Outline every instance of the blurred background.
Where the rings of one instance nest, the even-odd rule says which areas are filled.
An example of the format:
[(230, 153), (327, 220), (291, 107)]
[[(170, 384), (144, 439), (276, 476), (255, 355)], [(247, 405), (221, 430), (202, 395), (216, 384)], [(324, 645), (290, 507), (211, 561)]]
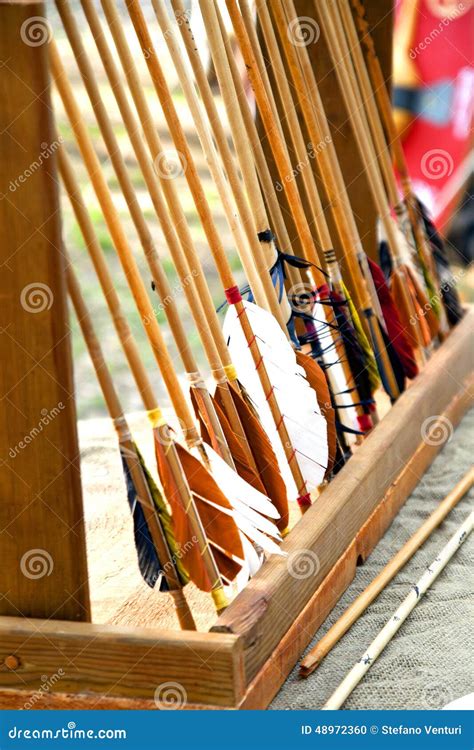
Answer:
[[(403, 0), (397, 3), (393, 80), (397, 120), (417, 192), (428, 207), (444, 236), (464, 300), (474, 302), (474, 279), (471, 264), (474, 251), (474, 229), (471, 133), (474, 84), (472, 64), (473, 13), (471, 0), (454, 4), (448, 0)], [(79, 277), (125, 409), (131, 411), (141, 409), (141, 402), (123, 355), (91, 263), (67, 198), (63, 194), (62, 201), (64, 239)], [(154, 236), (189, 336), (201, 365), (203, 359), (196, 332), (139, 168), (92, 37), (78, 1), (72, 0), (72, 5), (106, 105), (142, 208)], [(101, 212), (57, 93), (54, 99), (59, 131), (64, 138), (100, 241), (127, 315), (160, 400), (168, 401), (158, 370)], [(48, 3), (49, 17), (62, 58), (89, 129), (131, 246), (148, 287), (173, 358), (178, 364), (178, 357), (156, 295), (151, 290), (150, 273), (83, 85), (70, 47), (52, 3)], [(217, 225), (239, 283), (245, 280), (215, 188), (208, 171), (192, 120), (150, 3), (144, 0), (142, 6), (181, 120), (194, 153), (200, 176)], [(78, 413), (80, 418), (106, 416), (106, 410), (77, 324), (71, 314)], [(118, 0), (117, 4), (167, 156), (173, 161), (174, 147), (124, 2)], [(185, 178), (178, 175), (176, 182), (183, 206), (204, 267), (216, 307), (223, 301), (223, 294)], [(208, 68), (222, 122), (226, 124), (225, 112), (215, 83), (197, 3), (190, 0), (187, 4), (197, 45)], [(216, 1), (225, 11), (225, 2)]]

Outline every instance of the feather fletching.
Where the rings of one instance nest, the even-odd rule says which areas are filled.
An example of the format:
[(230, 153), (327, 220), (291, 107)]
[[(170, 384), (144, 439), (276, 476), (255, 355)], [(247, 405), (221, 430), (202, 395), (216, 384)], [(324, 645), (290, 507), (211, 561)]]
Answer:
[[(315, 393), (306, 379), (304, 369), (297, 364), (295, 352), (273, 316), (252, 303), (244, 302), (246, 311), (256, 339), (294, 450), (296, 459), (309, 491), (316, 489), (324, 479), (328, 463), (328, 446), (326, 422), (322, 415)], [(232, 358), (236, 364), (239, 377), (254, 402), (262, 424), (270, 439), (279, 463), (281, 471), (290, 493), (296, 498), (297, 492), (263, 389), (234, 307), (230, 307), (225, 318), (224, 331)]]

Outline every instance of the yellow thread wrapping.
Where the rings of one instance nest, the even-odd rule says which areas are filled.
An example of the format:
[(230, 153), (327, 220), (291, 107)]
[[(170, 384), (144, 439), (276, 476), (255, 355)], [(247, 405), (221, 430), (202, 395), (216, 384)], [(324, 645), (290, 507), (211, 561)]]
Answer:
[(228, 600), (222, 587), (211, 589), (211, 593), (213, 601), (217, 611), (220, 611), (224, 609), (228, 606)]
[(235, 364), (230, 363), (232, 364), (224, 365), (224, 370), (229, 381), (234, 381), (238, 379), (237, 371), (234, 365)]
[(289, 534), (291, 528), (287, 527), (280, 532), (282, 537), (284, 538), (285, 537)]
[(153, 428), (162, 426), (162, 425), (166, 424), (166, 419), (165, 421), (162, 411), (158, 408), (147, 411), (147, 415)]

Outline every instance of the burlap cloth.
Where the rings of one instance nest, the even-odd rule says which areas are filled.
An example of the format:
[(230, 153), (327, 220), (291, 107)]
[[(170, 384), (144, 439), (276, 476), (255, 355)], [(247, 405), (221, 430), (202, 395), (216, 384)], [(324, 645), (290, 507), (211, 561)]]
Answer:
[[(472, 536), (456, 554), (344, 705), (344, 709), (438, 709), (454, 699), (473, 691), (473, 540)], [(271, 705), (270, 709), (319, 709), (364, 651), (439, 551), (472, 509), (474, 494), (471, 490), (387, 588), (375, 601), (311, 676), (305, 680), (298, 678), (298, 667), (292, 672)], [(365, 564), (359, 568), (355, 579), (313, 640), (311, 646), (324, 634), (356, 596), (360, 593), (472, 465), (474, 425), (474, 409), (464, 419), (423, 478)]]

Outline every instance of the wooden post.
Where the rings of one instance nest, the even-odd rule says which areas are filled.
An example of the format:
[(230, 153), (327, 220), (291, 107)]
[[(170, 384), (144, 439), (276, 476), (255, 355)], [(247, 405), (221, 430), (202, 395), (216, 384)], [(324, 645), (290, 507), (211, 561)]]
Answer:
[[(309, 28), (307, 48), (311, 59), (325, 109), (331, 128), (331, 132), (364, 249), (370, 256), (376, 259), (376, 220), (377, 212), (371, 197), (369, 187), (345, 107), (342, 99), (326, 42), (320, 26), (317, 11), (318, 3), (313, 0), (295, 0), (295, 6), (299, 17), (314, 20), (314, 26)], [(364, 0), (367, 16), (386, 80), (390, 79), (393, 27), (393, 0)], [(337, 240), (337, 235), (329, 208), (325, 209), (338, 259), (343, 261), (343, 252)], [(288, 221), (290, 236), (294, 243), (294, 250), (298, 251), (297, 233), (288, 214), (283, 195), (280, 192), (279, 197), (285, 209), (285, 217)], [(322, 182), (316, 174), (324, 207), (328, 205)], [(285, 119), (282, 114), (282, 127), (286, 129)], [(273, 83), (271, 67), (268, 72)], [(268, 155), (268, 145), (263, 141)], [(292, 155), (294, 163), (298, 162)]]
[(55, 131), (49, 89), (48, 51), (51, 29), (45, 15), (45, 3), (26, 0), (0, 0), (0, 225), (3, 233), (0, 249), (0, 301), (2, 312), (0, 335), (0, 615), (77, 620), (90, 620), (90, 611), (71, 352), (66, 302), (65, 268), (61, 245), (61, 228), (55, 152), (59, 144)]

